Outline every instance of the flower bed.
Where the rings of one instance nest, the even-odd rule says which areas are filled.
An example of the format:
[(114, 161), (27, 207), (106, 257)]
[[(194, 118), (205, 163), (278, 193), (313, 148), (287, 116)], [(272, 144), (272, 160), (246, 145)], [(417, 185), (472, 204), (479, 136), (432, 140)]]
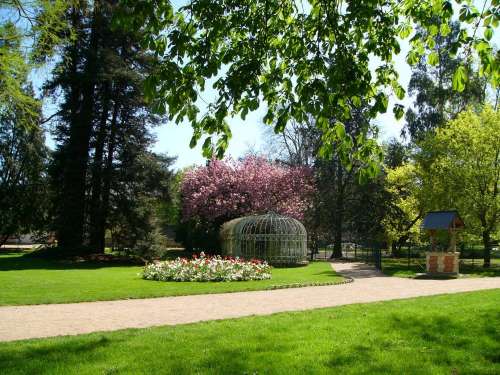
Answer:
[(245, 261), (239, 258), (223, 258), (219, 256), (211, 257), (206, 255), (202, 252), (199, 257), (193, 256), (193, 259), (179, 258), (172, 261), (168, 261), (153, 263), (146, 266), (143, 271), (143, 278), (148, 280), (169, 281), (231, 281), (262, 280), (271, 278), (271, 268), (266, 262), (258, 260)]

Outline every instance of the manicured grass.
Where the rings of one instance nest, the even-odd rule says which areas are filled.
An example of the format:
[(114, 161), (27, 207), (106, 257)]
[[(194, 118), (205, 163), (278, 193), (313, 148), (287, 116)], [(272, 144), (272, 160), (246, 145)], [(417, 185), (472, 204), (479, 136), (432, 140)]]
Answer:
[[(417, 273), (425, 273), (425, 258), (413, 259), (410, 260), (410, 265), (408, 268), (408, 260), (404, 258), (384, 258), (383, 261), (382, 268), (383, 272), (387, 275), (401, 277), (415, 277)], [(475, 260), (474, 266), (471, 260), (467, 260), (460, 264), (460, 274), (466, 277), (500, 277), (500, 259), (491, 259), (491, 267), (486, 269), (482, 267), (482, 260)]]
[(282, 313), (265, 317), (254, 317), (177, 326), (93, 334), (80, 336), (24, 341), (0, 344), (0, 360), (3, 374), (116, 374), (331, 374), (500, 374), (500, 289), (495, 290), (348, 306), (292, 313)]
[(259, 281), (194, 283), (190, 282), (164, 282), (144, 280), (139, 275), (143, 267), (127, 265), (105, 265), (97, 263), (68, 263), (23, 257), (20, 253), (0, 254), (0, 305), (38, 304), (106, 300), (215, 293), (257, 290), (267, 289), (275, 285), (285, 285), (298, 283), (325, 282), (339, 282), (344, 279), (334, 272), (328, 262), (314, 262), (305, 267), (289, 268), (275, 268), (272, 272), (272, 279)]

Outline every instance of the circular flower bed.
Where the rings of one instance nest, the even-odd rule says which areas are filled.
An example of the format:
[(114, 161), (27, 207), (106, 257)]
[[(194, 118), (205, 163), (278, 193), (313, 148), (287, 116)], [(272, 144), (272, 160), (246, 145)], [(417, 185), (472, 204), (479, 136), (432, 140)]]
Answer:
[(143, 278), (148, 280), (169, 281), (231, 281), (262, 280), (271, 278), (271, 268), (266, 262), (255, 259), (248, 261), (238, 258), (215, 256), (213, 257), (207, 256), (202, 252), (199, 257), (195, 256), (191, 259), (182, 258), (178, 258), (172, 261), (159, 262), (146, 265), (143, 271)]

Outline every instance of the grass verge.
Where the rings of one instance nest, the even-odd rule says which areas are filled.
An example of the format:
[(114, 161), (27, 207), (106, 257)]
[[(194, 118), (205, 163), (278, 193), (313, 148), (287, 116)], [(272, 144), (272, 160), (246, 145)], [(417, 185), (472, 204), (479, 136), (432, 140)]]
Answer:
[(488, 291), (437, 296), (271, 315), (158, 328), (127, 330), (78, 336), (13, 342), (0, 344), (0, 360), (3, 374), (144, 374), (151, 373), (174, 374), (450, 374), (500, 374), (500, 289)]
[(285, 268), (275, 268), (272, 272), (272, 280), (229, 282), (164, 282), (144, 280), (139, 275), (143, 267), (128, 265), (113, 265), (89, 262), (79, 263), (71, 263), (24, 257), (19, 253), (0, 254), (0, 305), (41, 304), (109, 300), (216, 293), (262, 290), (289, 285), (303, 284), (305, 286), (317, 283), (341, 283), (344, 279), (333, 271), (328, 262), (314, 262), (305, 267)]
[[(383, 258), (382, 271), (387, 275), (392, 276), (413, 278), (418, 273), (426, 273), (425, 264), (425, 258), (413, 259), (410, 260), (409, 265), (407, 259), (403, 258)], [(500, 259), (491, 259), (491, 268), (482, 268), (482, 262), (476, 260), (476, 264), (471, 264), (471, 260), (466, 260), (460, 264), (460, 274), (464, 277), (500, 277)]]

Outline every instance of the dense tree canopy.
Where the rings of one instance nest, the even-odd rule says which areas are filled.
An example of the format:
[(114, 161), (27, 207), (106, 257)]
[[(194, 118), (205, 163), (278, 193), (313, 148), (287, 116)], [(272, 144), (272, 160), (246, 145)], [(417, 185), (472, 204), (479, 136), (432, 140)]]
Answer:
[[(39, 121), (40, 115), (33, 118), (31, 114), (25, 112), (17, 104), (13, 108), (0, 106), (0, 246), (7, 240), (9, 236), (33, 233), (43, 229), (47, 219), (47, 186), (46, 165), (48, 161), (48, 150), (45, 144), (45, 138), (42, 131), (38, 126), (33, 126)], [(26, 90), (26, 95), (33, 95), (33, 90)]]
[[(148, 35), (144, 43), (163, 60), (155, 73), (147, 81), (146, 94), (157, 110), (178, 121), (188, 118), (194, 130), (192, 146), (205, 134), (216, 135), (217, 139), (206, 138), (203, 146), (207, 156), (215, 152), (220, 157), (227, 146), (231, 133), (227, 119), (233, 116), (244, 116), (263, 105), (268, 109), (263, 121), (274, 126), (277, 132), (281, 132), (289, 120), (303, 122), (309, 117), (313, 117), (322, 134), (321, 154), (325, 156), (351, 149), (353, 140), (345, 131), (344, 123), (350, 119), (352, 110), (365, 102), (369, 105), (370, 118), (386, 111), (391, 93), (400, 101), (406, 94), (399, 82), (393, 59), (400, 51), (400, 38), (410, 39), (411, 49), (406, 59), (413, 66), (427, 53), (426, 46), (433, 46), (435, 37), (451, 33), (449, 24), (459, 10), (460, 36), (450, 48), (452, 54), (463, 54), (466, 60), (478, 55), (481, 74), (486, 76), (496, 85), (498, 78), (498, 66), (490, 42), (499, 19), (499, 2), (495, 0), (478, 9), (469, 1), (425, 0), (323, 1), (319, 0), (305, 1), (287, 0), (276, 2), (261, 0), (220, 1), (216, 0), (191, 0), (175, 12), (168, 1), (135, 1), (128, 1), (133, 9), (129, 17), (121, 17), (118, 21), (133, 27), (147, 25)], [(459, 65), (453, 74), (452, 82), (454, 90), (463, 91), (467, 81), (467, 65)], [(372, 143), (364, 143), (356, 157), (366, 162), (367, 174), (373, 175)], [(212, 99), (204, 112), (200, 113), (200, 103), (206, 101), (201, 94), (206, 89)], [(402, 104), (397, 103), (393, 109), (397, 119), (404, 115)], [(331, 148), (331, 142), (344, 143), (345, 147)], [(415, 26), (424, 29), (427, 33), (413, 33)], [(428, 55), (430, 63), (435, 63), (435, 52)], [(370, 63), (376, 63), (376, 70), (370, 69)]]
[(422, 167), (422, 188), (425, 196), (429, 197), (432, 208), (457, 208), (464, 217), (469, 231), (483, 238), (485, 251), (484, 258), (485, 266), (489, 266), (490, 258), (491, 236), (498, 228), (500, 220), (500, 115), (487, 106), (482, 112), (476, 113), (469, 111), (462, 113), (454, 120), (436, 131), (436, 136), (428, 138), (422, 145), (423, 150), (419, 162)]

